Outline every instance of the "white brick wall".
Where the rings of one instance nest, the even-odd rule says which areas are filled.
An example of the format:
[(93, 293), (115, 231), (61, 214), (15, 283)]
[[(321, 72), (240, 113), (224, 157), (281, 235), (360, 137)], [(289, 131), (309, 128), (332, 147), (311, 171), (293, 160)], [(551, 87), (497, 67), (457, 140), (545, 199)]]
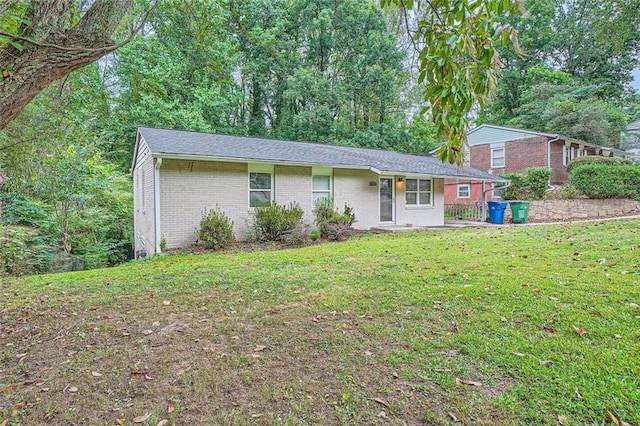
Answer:
[(136, 253), (144, 251), (148, 254), (154, 253), (155, 245), (155, 215), (154, 192), (154, 162), (147, 144), (141, 139), (133, 172), (134, 190), (134, 249)]
[[(164, 159), (160, 171), (161, 237), (165, 238), (168, 248), (187, 247), (196, 241), (196, 232), (205, 209), (219, 208), (234, 221), (234, 231), (238, 240), (244, 239), (251, 211), (248, 205), (248, 164)], [(333, 188), (336, 206), (341, 212), (346, 202), (352, 208), (356, 216), (355, 228), (366, 230), (379, 225), (379, 175), (367, 170), (333, 169)], [(296, 201), (305, 211), (304, 221), (313, 226), (314, 217), (312, 207), (312, 168), (299, 166), (274, 166), (274, 200), (285, 206)], [(148, 252), (152, 252), (155, 243), (153, 229), (153, 163), (149, 161), (142, 164), (134, 171), (136, 222), (136, 232), (143, 235)], [(414, 226), (437, 226), (443, 224), (444, 194), (444, 179), (433, 179), (434, 207), (414, 208), (405, 206), (405, 191), (396, 190), (395, 199), (396, 223), (402, 225), (410, 222)], [(140, 206), (144, 203), (146, 207), (145, 213), (141, 214)], [(144, 169), (144, 178), (140, 175)], [(369, 182), (376, 182), (374, 187)]]

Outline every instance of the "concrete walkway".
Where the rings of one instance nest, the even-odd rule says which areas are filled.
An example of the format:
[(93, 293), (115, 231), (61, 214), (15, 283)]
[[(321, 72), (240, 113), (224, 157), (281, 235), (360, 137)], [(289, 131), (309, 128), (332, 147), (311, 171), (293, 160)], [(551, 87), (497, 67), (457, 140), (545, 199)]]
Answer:
[(490, 226), (494, 227), (515, 226), (527, 226), (550, 225), (555, 225), (569, 223), (582, 223), (597, 222), (617, 220), (640, 219), (640, 214), (631, 216), (600, 218), (568, 221), (546, 222), (537, 222), (521, 224), (522, 223), (515, 223), (493, 224), (488, 222), (453, 220), (446, 220), (443, 226), (426, 227), (422, 226), (416, 226), (408, 227), (401, 225), (393, 225), (372, 227), (369, 231), (382, 233), (385, 232), (406, 232), (430, 230), (438, 230), (455, 229), (469, 227), (483, 227)]

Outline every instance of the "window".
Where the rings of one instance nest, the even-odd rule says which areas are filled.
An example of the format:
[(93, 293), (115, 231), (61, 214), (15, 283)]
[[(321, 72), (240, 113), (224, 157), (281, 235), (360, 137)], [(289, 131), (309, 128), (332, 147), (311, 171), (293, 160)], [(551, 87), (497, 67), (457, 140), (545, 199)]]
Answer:
[(565, 166), (569, 163), (571, 159), (570, 151), (567, 146), (563, 146), (563, 165)]
[(495, 148), (491, 148), (491, 168), (500, 168), (505, 167), (505, 152), (504, 147), (499, 147)]
[(317, 205), (320, 200), (325, 199), (331, 198), (331, 176), (327, 175), (313, 175), (312, 180), (313, 206)]
[(272, 173), (258, 172), (249, 172), (249, 207), (259, 207), (269, 205), (272, 200)]
[(492, 190), (491, 195), (492, 199), (500, 199), (502, 198), (503, 190), (499, 188), (503, 187), (507, 184), (503, 183), (492, 183)]
[(468, 184), (458, 184), (457, 187), (457, 198), (470, 198), (470, 185)]
[(406, 179), (406, 185), (405, 196), (407, 205), (432, 205), (432, 181), (429, 179)]

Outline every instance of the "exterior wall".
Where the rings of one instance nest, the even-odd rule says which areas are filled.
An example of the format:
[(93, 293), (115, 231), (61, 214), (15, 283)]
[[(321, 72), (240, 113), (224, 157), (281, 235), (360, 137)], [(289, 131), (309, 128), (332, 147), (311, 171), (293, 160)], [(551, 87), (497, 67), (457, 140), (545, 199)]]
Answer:
[(160, 202), (161, 216), (160, 220), (161, 234), (165, 239), (167, 248), (188, 247), (196, 242), (196, 233), (205, 210), (219, 208), (234, 221), (234, 232), (237, 238), (242, 239), (244, 235), (249, 211), (248, 202), (248, 165), (243, 163), (212, 162), (164, 159), (160, 171)]
[[(447, 204), (465, 204), (464, 205), (480, 203), (482, 200), (482, 182), (476, 181), (467, 181), (447, 179), (444, 185), (444, 203)], [(458, 198), (457, 195), (458, 194), (457, 189), (459, 184), (468, 184), (470, 187), (470, 198)], [(486, 200), (489, 201), (495, 200), (492, 196), (492, 192), (488, 191), (486, 194)], [(491, 182), (487, 182), (485, 185), (485, 190), (491, 189)], [(500, 200), (500, 198), (494, 198)]]
[[(566, 200), (543, 200), (530, 202), (528, 217), (530, 222), (552, 222), (616, 217), (634, 215), (640, 215), (640, 202), (630, 199), (609, 199), (605, 200), (583, 199), (570, 199)], [(511, 217), (510, 207), (505, 210), (505, 223), (508, 223)]]
[(274, 188), (275, 196), (275, 201), (279, 204), (288, 206), (291, 203), (298, 203), (305, 213), (303, 219), (305, 223), (313, 224), (314, 218), (313, 211), (312, 178), (312, 167), (288, 166), (275, 166), (274, 170), (275, 180)]
[[(433, 206), (406, 206), (405, 187), (398, 188), (396, 184), (395, 204), (396, 208), (396, 225), (428, 226), (444, 226), (444, 179), (438, 178), (432, 178)], [(409, 178), (414, 178), (414, 176), (406, 176)]]
[[(352, 208), (357, 220), (352, 226), (356, 229), (367, 230), (374, 226), (379, 225), (379, 203), (378, 199), (379, 183), (379, 175), (367, 170), (334, 169), (333, 173), (334, 193), (334, 202), (336, 207), (339, 211), (343, 210), (345, 203)], [(375, 186), (371, 186), (369, 182), (375, 182)]]
[(468, 135), (468, 144), (471, 146), (480, 145), (498, 142), (504, 142), (542, 136), (535, 132), (512, 128), (503, 128), (492, 126), (481, 126), (470, 131)]
[[(491, 144), (476, 145), (470, 147), (470, 165), (475, 168), (495, 174), (510, 173), (520, 173), (525, 171), (530, 167), (547, 167), (547, 151), (548, 139), (545, 137), (534, 137), (532, 138), (521, 139), (504, 142), (505, 156), (505, 167), (497, 168), (491, 168)], [(562, 148), (560, 148), (560, 161), (562, 166)]]
[(153, 254), (156, 246), (155, 229), (155, 204), (154, 181), (154, 161), (147, 145), (142, 139), (139, 145), (133, 170), (134, 192), (134, 250), (136, 258), (142, 257), (146, 254)]

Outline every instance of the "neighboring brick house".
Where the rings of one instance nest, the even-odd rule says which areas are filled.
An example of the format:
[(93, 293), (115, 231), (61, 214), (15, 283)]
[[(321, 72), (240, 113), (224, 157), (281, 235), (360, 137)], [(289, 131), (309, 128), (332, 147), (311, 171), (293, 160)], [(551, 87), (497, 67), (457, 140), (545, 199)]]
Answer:
[[(547, 167), (552, 169), (551, 184), (567, 184), (569, 179), (565, 167), (571, 159), (585, 155), (624, 156), (624, 151), (592, 144), (560, 135), (493, 125), (483, 124), (469, 131), (468, 136), (469, 147), (467, 164), (474, 168), (496, 175), (504, 173), (520, 173), (531, 167)], [(482, 182), (462, 179), (450, 179), (445, 182), (445, 204), (467, 204), (480, 203), (484, 200), (481, 193), (485, 192), (487, 201), (498, 198), (492, 192), (490, 187), (483, 186)]]
[(298, 203), (304, 211), (304, 221), (312, 225), (314, 201), (332, 196), (338, 209), (348, 203), (357, 218), (354, 227), (361, 229), (384, 226), (442, 226), (444, 222), (444, 180), (448, 178), (484, 181), (500, 181), (496, 176), (468, 167), (459, 167), (442, 163), (437, 158), (403, 154), (387, 151), (318, 144), (148, 128), (138, 128), (132, 167), (134, 191), (134, 224), (136, 257), (160, 252), (160, 242), (163, 238), (168, 248), (186, 247), (196, 242), (196, 232), (205, 209), (219, 208), (233, 220), (236, 238), (242, 240), (246, 234), (248, 220), (257, 205), (274, 201), (280, 204)]

